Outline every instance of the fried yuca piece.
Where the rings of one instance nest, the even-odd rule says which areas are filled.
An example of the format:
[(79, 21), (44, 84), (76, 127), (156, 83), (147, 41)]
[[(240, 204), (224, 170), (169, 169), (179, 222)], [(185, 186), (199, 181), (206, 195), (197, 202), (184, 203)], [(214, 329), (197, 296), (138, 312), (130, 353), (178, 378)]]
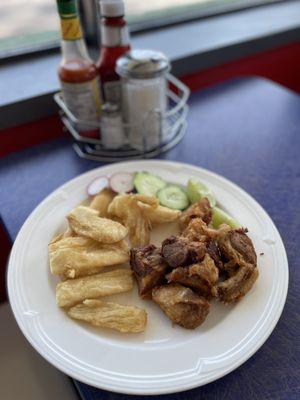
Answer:
[(56, 300), (59, 307), (70, 307), (88, 298), (94, 298), (125, 292), (132, 290), (133, 286), (132, 272), (127, 269), (119, 269), (115, 270), (90, 276), (69, 280), (59, 283), (56, 288)]
[(111, 202), (112, 201), (116, 194), (111, 190), (107, 188), (104, 188), (100, 193), (93, 198), (90, 204), (90, 208), (94, 209), (98, 211), (100, 217), (108, 217), (108, 207)]
[(55, 243), (62, 239), (67, 237), (76, 236), (74, 232), (69, 228), (66, 228), (68, 229), (64, 232), (59, 234), (54, 237), (53, 238), (50, 243), (50, 244)]
[(74, 232), (80, 236), (84, 236), (92, 239), (99, 242), (104, 243), (115, 243), (120, 241), (125, 238), (128, 232), (128, 229), (118, 222), (106, 218), (100, 217), (98, 211), (84, 206), (79, 206), (72, 210), (67, 217), (70, 227)]
[(181, 213), (181, 211), (177, 210), (170, 209), (170, 208), (159, 205), (155, 208), (152, 207), (145, 203), (141, 201), (137, 203), (139, 207), (149, 219), (151, 225), (156, 225), (169, 222), (172, 222), (176, 220), (180, 217)]
[(128, 245), (123, 241), (112, 244), (101, 244), (91, 239), (83, 237), (68, 237), (60, 240), (49, 245), (50, 268), (53, 275), (63, 275), (67, 278), (74, 278), (84, 275), (88, 275), (90, 271), (97, 272), (102, 268), (109, 266), (123, 263), (129, 261), (129, 252)]
[[(121, 220), (124, 224), (129, 230), (129, 236), (132, 246), (136, 247), (143, 246), (150, 243), (150, 222), (148, 217), (146, 216), (138, 205), (141, 197), (140, 195), (129, 194), (123, 194), (115, 197), (109, 206), (108, 210), (109, 214), (116, 217)], [(148, 198), (152, 201), (151, 197)], [(146, 198), (148, 196), (142, 196)]]
[(149, 196), (138, 194), (132, 194), (131, 196), (137, 201), (139, 201), (152, 207), (153, 208), (155, 208), (159, 206), (159, 202), (157, 198), (153, 196)]
[(92, 300), (88, 299), (69, 309), (68, 314), (71, 318), (81, 320), (89, 323), (95, 326), (100, 327), (111, 328), (123, 333), (136, 333), (143, 332), (145, 329), (147, 321), (147, 314), (145, 310), (134, 306), (122, 305), (110, 302), (106, 302), (99, 300)]

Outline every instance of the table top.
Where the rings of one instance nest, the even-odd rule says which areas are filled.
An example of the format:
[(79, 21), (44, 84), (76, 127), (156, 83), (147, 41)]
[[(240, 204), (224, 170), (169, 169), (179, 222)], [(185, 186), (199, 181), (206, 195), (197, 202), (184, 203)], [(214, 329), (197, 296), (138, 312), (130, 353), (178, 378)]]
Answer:
[[(223, 378), (208, 385), (175, 395), (159, 396), (165, 399), (199, 400), (232, 399), (254, 400), (299, 399), (300, 393), (300, 367), (299, 340), (300, 334), (299, 315), (300, 293), (297, 285), (300, 281), (300, 271), (298, 267), (300, 254), (298, 237), (300, 226), (300, 96), (268, 80), (257, 78), (241, 78), (192, 94), (190, 101), (190, 110), (188, 120), (188, 131), (182, 142), (169, 152), (163, 154), (158, 158), (185, 162), (203, 167), (218, 173), (238, 184), (253, 196), (267, 211), (275, 223), (283, 239), (289, 259), (290, 277), (288, 297), (282, 316), (270, 338), (254, 356), (239, 368)], [(81, 159), (77, 157), (67, 139), (60, 139), (0, 158), (0, 215), (4, 226), (13, 242), (26, 218), (41, 200), (60, 185), (79, 174), (102, 164)], [(124, 399), (128, 396), (103, 391), (75, 382), (84, 400), (113, 399)]]

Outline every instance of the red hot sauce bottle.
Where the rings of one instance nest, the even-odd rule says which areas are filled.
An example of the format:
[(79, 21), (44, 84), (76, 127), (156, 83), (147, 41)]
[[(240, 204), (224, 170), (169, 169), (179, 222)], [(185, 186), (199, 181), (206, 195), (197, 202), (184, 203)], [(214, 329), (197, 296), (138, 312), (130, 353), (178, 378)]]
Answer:
[(116, 63), (117, 59), (125, 53), (130, 50), (130, 40), (128, 28), (124, 16), (124, 4), (123, 0), (100, 0), (101, 26), (101, 46), (100, 57), (96, 64), (101, 81), (103, 96), (105, 102), (115, 103), (120, 105), (121, 101), (121, 85), (120, 78), (115, 71)]
[(81, 26), (79, 19), (76, 0), (57, 0), (57, 4), (61, 22), (61, 29), (62, 39), (61, 43), (62, 59), (58, 70), (64, 102), (69, 109), (76, 118), (83, 121), (92, 122), (92, 125), (87, 125), (83, 123), (78, 124), (77, 128), (82, 136), (97, 138), (99, 137), (99, 128), (95, 128), (99, 122), (101, 107), (101, 98), (99, 90), (99, 80), (97, 68), (89, 56), (83, 37)]

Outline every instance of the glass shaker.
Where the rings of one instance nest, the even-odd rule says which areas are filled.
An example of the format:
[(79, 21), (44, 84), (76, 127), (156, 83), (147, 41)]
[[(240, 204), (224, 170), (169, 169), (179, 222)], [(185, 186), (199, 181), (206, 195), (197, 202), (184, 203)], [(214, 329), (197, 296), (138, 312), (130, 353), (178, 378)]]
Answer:
[(101, 134), (102, 144), (104, 148), (109, 149), (118, 149), (124, 146), (125, 142), (125, 137), (121, 112), (118, 104), (109, 103), (105, 103), (102, 107), (101, 128)]
[(170, 68), (170, 63), (167, 57), (160, 52), (151, 50), (132, 50), (117, 60), (116, 72), (121, 76), (122, 82), (122, 97), (123, 113), (125, 121), (128, 125), (128, 134), (129, 144), (133, 147), (141, 151), (147, 151), (159, 146), (163, 140), (163, 117), (167, 110), (167, 84), (166, 75)]

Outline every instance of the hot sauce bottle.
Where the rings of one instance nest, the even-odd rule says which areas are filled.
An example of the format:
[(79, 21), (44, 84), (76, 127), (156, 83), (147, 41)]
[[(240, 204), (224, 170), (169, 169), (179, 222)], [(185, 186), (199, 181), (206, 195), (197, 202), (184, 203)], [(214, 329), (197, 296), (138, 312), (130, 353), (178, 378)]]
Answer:
[(124, 16), (124, 4), (123, 0), (100, 0), (101, 26), (101, 50), (99, 59), (97, 63), (98, 72), (101, 78), (102, 90), (105, 102), (115, 103), (120, 105), (121, 101), (121, 85), (120, 78), (115, 71), (116, 63), (117, 59), (125, 53), (130, 50), (130, 41), (128, 28)]
[(66, 105), (73, 115), (78, 119), (92, 123), (92, 126), (86, 123), (80, 123), (77, 127), (81, 135), (91, 137), (99, 137), (99, 129), (93, 126), (98, 125), (101, 109), (101, 97), (99, 87), (99, 80), (97, 68), (89, 56), (86, 45), (84, 41), (78, 13), (76, 0), (57, 0), (57, 4), (61, 23), (61, 33), (62, 39), (61, 43), (62, 59), (58, 70), (58, 74), (60, 79), (63, 99)]

